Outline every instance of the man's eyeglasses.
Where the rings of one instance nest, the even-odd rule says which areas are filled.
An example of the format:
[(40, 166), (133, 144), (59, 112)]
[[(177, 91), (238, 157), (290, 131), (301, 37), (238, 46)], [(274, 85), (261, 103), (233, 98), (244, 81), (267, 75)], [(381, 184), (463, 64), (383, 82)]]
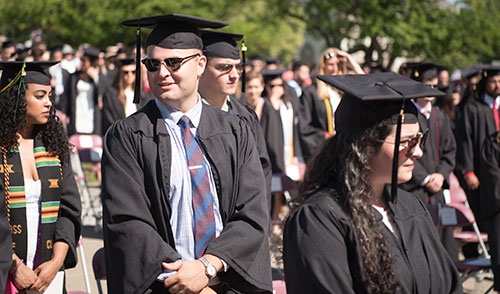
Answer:
[(222, 74), (227, 74), (229, 73), (234, 69), (232, 68), (236, 68), (236, 70), (240, 75), (243, 70), (243, 65), (241, 64), (217, 64), (213, 66), (215, 67), (214, 68)]
[(181, 66), (186, 62), (195, 57), (201, 56), (199, 55), (201, 54), (197, 53), (192, 55), (181, 58), (175, 57), (177, 58), (169, 58), (162, 60), (152, 59), (146, 58), (142, 60), (142, 62), (146, 67), (146, 69), (150, 72), (154, 72), (158, 71), (162, 63), (164, 63), (167, 68), (171, 71), (174, 72), (180, 69)]
[[(400, 141), (400, 146), (404, 148), (401, 150), (406, 150), (405, 156), (410, 158), (415, 151), (417, 146), (418, 146), (422, 149), (425, 144), (426, 140), (428, 136), (429, 129), (427, 129), (422, 133), (420, 132), (415, 136), (406, 140)], [(394, 145), (394, 142), (389, 142), (382, 140), (378, 140), (376, 141), (389, 143)]]

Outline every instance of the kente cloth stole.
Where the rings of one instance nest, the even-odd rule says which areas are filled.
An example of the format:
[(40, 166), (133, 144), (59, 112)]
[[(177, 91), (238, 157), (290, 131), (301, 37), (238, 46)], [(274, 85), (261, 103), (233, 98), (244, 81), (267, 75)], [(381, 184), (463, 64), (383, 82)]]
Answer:
[[(35, 261), (35, 266), (51, 259), (55, 227), (58, 217), (62, 190), (61, 186), (62, 182), (62, 174), (61, 163), (57, 156), (51, 155), (47, 152), (40, 138), (35, 139), (34, 155), (36, 167), (41, 183), (40, 225), (38, 234), (39, 236)], [(19, 151), (17, 148), (12, 148), (8, 153), (4, 148), (2, 151), (3, 163), (0, 168), (1, 175), (4, 186), (4, 194), (13, 242), (12, 245), (15, 252), (21, 259), (26, 259), (27, 251), (27, 241), (26, 198), (25, 194), (24, 179)]]

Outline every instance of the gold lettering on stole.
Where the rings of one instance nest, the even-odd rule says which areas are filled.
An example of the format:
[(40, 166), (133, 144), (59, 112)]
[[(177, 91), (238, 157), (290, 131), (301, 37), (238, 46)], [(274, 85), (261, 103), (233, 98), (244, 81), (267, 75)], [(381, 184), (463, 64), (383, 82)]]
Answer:
[(46, 243), (46, 248), (48, 249), (52, 249), (53, 245), (53, 241), (51, 240), (47, 240)]
[(58, 179), (48, 179), (49, 183), (49, 188), (59, 188), (58, 181)]
[[(14, 173), (13, 166), (13, 164), (7, 164), (7, 171), (9, 174)], [(4, 166), (2, 165), (0, 165), (0, 173), (4, 173)]]
[(13, 224), (15, 225), (10, 225), (11, 234), (13, 235), (17, 235), (22, 234), (22, 225), (20, 224)]

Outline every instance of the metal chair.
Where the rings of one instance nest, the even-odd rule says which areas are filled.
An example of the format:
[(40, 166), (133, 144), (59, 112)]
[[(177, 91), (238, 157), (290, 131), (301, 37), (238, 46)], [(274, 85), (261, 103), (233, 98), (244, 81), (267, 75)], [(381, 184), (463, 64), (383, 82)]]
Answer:
[(92, 265), (95, 279), (97, 284), (98, 292), (99, 294), (103, 293), (101, 281), (106, 279), (106, 266), (105, 261), (104, 248), (100, 248), (94, 253), (92, 261)]
[[(461, 280), (464, 284), (469, 278), (474, 277), (478, 280), (481, 280), (486, 272), (490, 272), (491, 268), (491, 260), (482, 235), (477, 226), (474, 215), (469, 207), (466, 199), (464, 205), (459, 205), (459, 203), (454, 203), (455, 206), (439, 204), (429, 204), (428, 207), (429, 212), (436, 226), (445, 227), (462, 227), (472, 225), (474, 229), (471, 233), (476, 235), (472, 240), (476, 240), (480, 245), (482, 249), (482, 256), (478, 257), (468, 258), (454, 261), (455, 266), (461, 274)], [(484, 292), (488, 293), (493, 289), (493, 285)]]
[[(82, 224), (88, 226), (94, 226), (98, 229), (101, 217), (100, 207), (100, 197), (96, 197), (96, 192), (92, 193), (93, 189), (100, 190), (101, 178), (102, 137), (95, 134), (76, 134), (69, 137), (69, 141), (74, 147), (71, 154), (71, 160), (73, 171), (79, 190), (82, 201)], [(90, 186), (89, 175), (94, 175), (93, 185)], [(98, 191), (97, 196), (101, 193)]]

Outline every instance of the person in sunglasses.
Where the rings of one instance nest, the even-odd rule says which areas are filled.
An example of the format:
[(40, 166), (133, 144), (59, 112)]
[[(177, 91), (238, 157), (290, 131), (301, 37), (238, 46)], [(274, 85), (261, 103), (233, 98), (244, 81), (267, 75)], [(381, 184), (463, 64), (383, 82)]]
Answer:
[(203, 53), (207, 58), (207, 64), (203, 73), (200, 78), (199, 86), (198, 90), (204, 102), (216, 107), (223, 111), (238, 115), (248, 122), (257, 145), (261, 164), (266, 180), (266, 186), (268, 198), (268, 204), (271, 205), (271, 182), (272, 176), (270, 159), (266, 148), (266, 144), (262, 130), (259, 124), (259, 120), (254, 110), (242, 103), (234, 97), (243, 68), (240, 57), (239, 47), (237, 43), (244, 35), (225, 32), (202, 30), (201, 35), (203, 43)]
[[(456, 141), (449, 120), (445, 114), (438, 108), (433, 105), (435, 96), (412, 99), (419, 113), (418, 118), (421, 130), (422, 131), (428, 130), (428, 139), (423, 151), (423, 156), (417, 159), (411, 180), (401, 185), (401, 188), (410, 192), (417, 196), (424, 202), (432, 205), (445, 204), (445, 189), (449, 193), (450, 183), (450, 178), (455, 167)], [(413, 80), (421, 82), (435, 89), (438, 89), (438, 70), (441, 66), (434, 63), (416, 63), (411, 66), (411, 72), (410, 76)], [(441, 240), (450, 255), (454, 260), (458, 259), (458, 249), (453, 234), (454, 228), (450, 227), (448, 228), (437, 228)], [(443, 92), (440, 96), (444, 96)]]
[(287, 293), (463, 293), (461, 281), (454, 264), (437, 237), (432, 220), (424, 203), (412, 194), (397, 188), (397, 184), (410, 180), (417, 159), (422, 156), (422, 146), (425, 136), (420, 130), (417, 118), (417, 109), (409, 99), (439, 95), (439, 91), (392, 72), (384, 72), (365, 75), (321, 76), (317, 78), (345, 92), (336, 112), (336, 134), (325, 142), (307, 167), (304, 180), (299, 190), (300, 195), (285, 225), (283, 258)]
[(199, 80), (207, 65), (207, 58), (203, 53), (203, 44), (199, 32), (200, 28), (220, 28), (228, 23), (180, 14), (167, 14), (123, 21), (123, 25), (153, 28), (147, 39), (146, 57), (142, 61), (146, 68), (150, 88), (155, 98), (134, 114), (116, 122), (109, 128), (104, 141), (102, 168), (103, 181), (102, 190), (104, 246), (105, 250), (108, 293), (272, 293), (272, 288), (268, 233), (269, 218), (264, 176), (252, 132), (244, 120), (203, 102), (198, 92)]

